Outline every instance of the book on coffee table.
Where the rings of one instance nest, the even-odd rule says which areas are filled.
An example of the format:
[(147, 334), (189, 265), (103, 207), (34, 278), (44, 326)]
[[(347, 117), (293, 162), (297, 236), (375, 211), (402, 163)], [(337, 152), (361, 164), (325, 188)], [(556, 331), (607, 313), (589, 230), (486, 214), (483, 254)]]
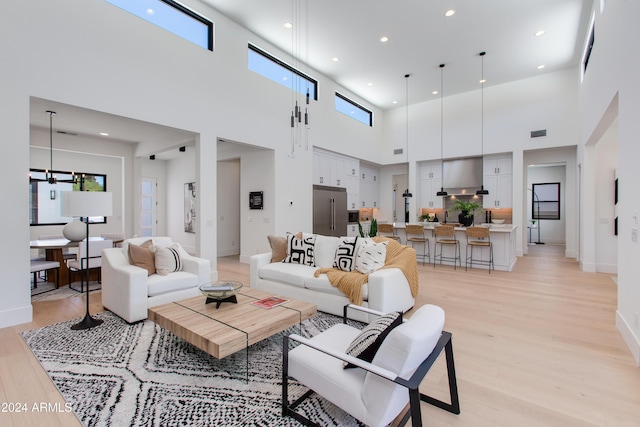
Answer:
[(275, 297), (269, 297), (254, 301), (251, 304), (264, 308), (269, 309), (282, 304), (288, 301), (287, 299), (279, 298), (281, 297), (277, 297), (273, 296)]

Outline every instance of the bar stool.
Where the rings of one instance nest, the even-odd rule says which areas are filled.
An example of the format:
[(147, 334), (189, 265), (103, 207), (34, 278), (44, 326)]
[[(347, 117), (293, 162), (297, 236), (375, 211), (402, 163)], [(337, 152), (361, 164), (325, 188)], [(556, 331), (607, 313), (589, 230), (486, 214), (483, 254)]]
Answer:
[(379, 223), (378, 226), (378, 233), (379, 235), (393, 239), (397, 241), (400, 241), (400, 237), (395, 234), (395, 229), (393, 225), (394, 224), (386, 223)]
[(422, 253), (418, 253), (416, 249), (416, 258), (422, 258), (423, 266), (426, 257), (429, 263), (431, 262), (430, 250), (429, 245), (429, 239), (425, 237), (424, 233), (424, 229), (423, 225), (417, 225), (407, 224), (405, 230), (406, 235), (407, 245), (411, 244), (411, 247), (415, 249), (414, 244), (422, 244), (423, 248)]
[[(436, 260), (439, 259), (441, 265), (443, 260), (452, 260), (454, 264), (454, 269), (456, 269), (456, 260), (461, 264), (460, 248), (459, 243), (455, 235), (455, 230), (453, 226), (449, 225), (442, 225), (438, 226), (435, 226), (433, 231), (435, 237), (434, 260), (434, 267), (435, 269)], [(454, 246), (454, 257), (442, 256), (443, 246)], [(438, 255), (438, 245), (440, 245), (440, 252)]]
[(488, 227), (467, 227), (466, 232), (467, 240), (465, 269), (466, 271), (469, 264), (472, 268), (474, 258), (473, 257), (473, 251), (475, 247), (484, 248), (489, 248), (489, 260), (476, 260), (476, 263), (484, 265), (488, 265), (490, 275), (492, 267), (495, 271), (492, 244), (490, 240), (490, 232)]

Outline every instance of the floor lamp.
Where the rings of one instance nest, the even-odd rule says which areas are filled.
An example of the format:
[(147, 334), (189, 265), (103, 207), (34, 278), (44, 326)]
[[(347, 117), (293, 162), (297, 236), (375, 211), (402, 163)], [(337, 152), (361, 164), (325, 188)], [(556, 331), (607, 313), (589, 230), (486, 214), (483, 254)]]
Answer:
[(536, 215), (538, 223), (537, 227), (538, 241), (533, 243), (538, 244), (543, 244), (545, 243), (540, 241), (540, 231), (541, 221), (539, 212), (540, 208), (540, 204), (539, 199), (536, 193), (533, 189), (527, 188), (527, 190), (531, 191), (537, 203), (537, 215)]
[(61, 192), (61, 215), (67, 217), (83, 217), (86, 224), (86, 249), (85, 268), (87, 284), (86, 297), (86, 313), (84, 319), (70, 328), (74, 330), (82, 330), (91, 328), (100, 325), (103, 321), (99, 319), (92, 318), (89, 312), (89, 246), (90, 242), (89, 235), (89, 217), (104, 217), (112, 215), (112, 193), (108, 192), (70, 191)]

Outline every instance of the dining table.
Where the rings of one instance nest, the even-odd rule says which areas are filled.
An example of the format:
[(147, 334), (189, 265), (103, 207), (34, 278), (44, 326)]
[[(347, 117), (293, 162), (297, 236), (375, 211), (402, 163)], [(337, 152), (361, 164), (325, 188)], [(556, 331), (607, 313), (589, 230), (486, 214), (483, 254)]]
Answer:
[[(64, 258), (63, 249), (78, 247), (81, 241), (72, 241), (65, 238), (60, 238), (56, 239), (50, 239), (30, 240), (30, 249), (45, 249), (45, 259), (59, 262), (60, 266), (58, 274), (60, 284), (70, 283), (70, 272)], [(90, 237), (88, 242), (109, 240), (113, 240), (114, 246), (123, 241), (123, 239), (117, 239), (117, 240), (101, 237)]]

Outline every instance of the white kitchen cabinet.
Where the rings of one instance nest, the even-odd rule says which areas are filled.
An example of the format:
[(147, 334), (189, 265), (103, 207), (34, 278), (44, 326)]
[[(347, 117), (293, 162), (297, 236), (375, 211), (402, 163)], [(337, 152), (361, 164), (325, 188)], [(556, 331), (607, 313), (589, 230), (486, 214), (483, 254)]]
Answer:
[(484, 165), (483, 170), (483, 183), (484, 189), (489, 191), (489, 194), (483, 196), (483, 206), (485, 209), (498, 208), (512, 208), (512, 161), (511, 157), (485, 157), (483, 161)]
[(347, 236), (350, 237), (358, 237), (360, 236), (359, 232), (359, 228), (357, 224), (349, 224), (347, 227)]
[(417, 205), (421, 208), (443, 209), (443, 198), (440, 196), (436, 196), (436, 193), (442, 189), (442, 165), (440, 161), (435, 162), (427, 162), (420, 165), (420, 170), (419, 174), (420, 178), (420, 198)]
[(378, 176), (379, 172), (377, 169), (367, 166), (360, 166), (360, 173), (361, 177), (360, 182), (360, 207), (376, 208), (379, 207), (379, 183)]

